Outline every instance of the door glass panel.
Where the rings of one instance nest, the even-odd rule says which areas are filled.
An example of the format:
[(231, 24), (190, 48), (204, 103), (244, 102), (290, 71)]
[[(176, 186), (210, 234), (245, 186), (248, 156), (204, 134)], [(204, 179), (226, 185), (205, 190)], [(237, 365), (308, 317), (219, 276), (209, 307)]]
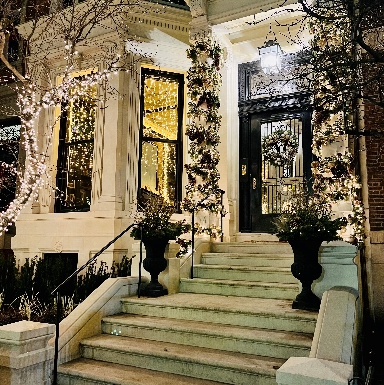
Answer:
[(265, 137), (280, 129), (292, 131), (298, 139), (299, 144), (297, 153), (291, 163), (278, 167), (272, 165), (262, 157), (262, 184), (261, 188), (262, 196), (262, 214), (280, 214), (284, 203), (288, 198), (291, 192), (298, 188), (303, 182), (304, 171), (303, 168), (302, 133), (302, 122), (300, 118), (287, 118), (277, 121), (265, 121), (261, 122), (261, 141)]

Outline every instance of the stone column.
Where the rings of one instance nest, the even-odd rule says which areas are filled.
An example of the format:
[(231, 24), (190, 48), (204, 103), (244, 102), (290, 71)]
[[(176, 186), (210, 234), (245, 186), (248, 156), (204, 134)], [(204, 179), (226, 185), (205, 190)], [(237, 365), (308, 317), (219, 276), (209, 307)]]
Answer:
[[(118, 158), (121, 154), (120, 148), (121, 144), (121, 132), (122, 128), (121, 119), (120, 96), (119, 92), (121, 88), (122, 78), (123, 74), (117, 73), (110, 76), (108, 81), (108, 85), (99, 88), (99, 96), (100, 100), (97, 117), (94, 140), (94, 162), (92, 180), (92, 200), (91, 211), (122, 210), (122, 197), (118, 187), (119, 179), (117, 175)], [(108, 92), (110, 90), (118, 90), (113, 93)]]

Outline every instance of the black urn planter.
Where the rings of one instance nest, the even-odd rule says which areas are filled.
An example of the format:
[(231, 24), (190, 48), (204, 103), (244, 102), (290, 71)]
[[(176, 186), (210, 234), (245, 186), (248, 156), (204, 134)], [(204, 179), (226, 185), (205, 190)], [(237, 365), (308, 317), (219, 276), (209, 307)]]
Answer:
[(168, 243), (168, 238), (160, 239), (142, 239), (146, 250), (146, 256), (143, 262), (144, 269), (150, 273), (151, 279), (149, 283), (145, 288), (142, 294), (149, 297), (157, 297), (169, 294), (168, 293), (168, 290), (161, 285), (158, 280), (158, 276), (161, 272), (165, 270), (167, 266), (167, 261), (164, 256), (165, 250)]
[(322, 267), (318, 262), (318, 254), (322, 241), (318, 239), (313, 239), (311, 240), (290, 240), (288, 241), (292, 248), (294, 256), (294, 262), (291, 266), (291, 271), (294, 277), (300, 281), (302, 285), (302, 291), (297, 296), (292, 305), (292, 309), (300, 309), (314, 311), (320, 310), (320, 299), (313, 293), (311, 288), (312, 282), (320, 277), (322, 273)]

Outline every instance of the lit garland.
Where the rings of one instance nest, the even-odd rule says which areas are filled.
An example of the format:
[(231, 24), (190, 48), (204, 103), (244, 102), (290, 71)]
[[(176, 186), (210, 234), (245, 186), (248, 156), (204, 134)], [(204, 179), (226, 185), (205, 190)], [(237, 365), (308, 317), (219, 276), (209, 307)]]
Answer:
[[(188, 82), (189, 108), (188, 116), (191, 120), (187, 128), (187, 134), (190, 140), (189, 154), (192, 162), (185, 165), (189, 182), (186, 186), (186, 196), (183, 203), (184, 210), (191, 212), (195, 210), (207, 210), (214, 213), (224, 212), (221, 203), (221, 191), (219, 187), (219, 181), (220, 175), (217, 167), (219, 162), (219, 154), (217, 148), (220, 141), (219, 132), (221, 121), (221, 115), (217, 112), (220, 106), (219, 93), (221, 82), (221, 76), (219, 72), (222, 60), (222, 50), (220, 46), (209, 38), (194, 41), (186, 55), (192, 60), (192, 65), (189, 70), (187, 77)], [(206, 228), (201, 231), (210, 232)]]
[(342, 15), (336, 15), (335, 11), (327, 11), (326, 17), (331, 19), (312, 19), (310, 26), (310, 32), (314, 35), (311, 41), (312, 55), (312, 66), (316, 72), (312, 84), (314, 95), (313, 135), (313, 152), (319, 159), (311, 164), (314, 178), (314, 192), (326, 197), (331, 204), (340, 201), (350, 201), (352, 205), (352, 213), (348, 215), (348, 222), (351, 228), (352, 244), (361, 245), (364, 240), (364, 208), (357, 192), (361, 187), (357, 178), (353, 173), (353, 164), (354, 156), (346, 150), (343, 154), (339, 153), (325, 158), (322, 153), (323, 147), (330, 144), (340, 138), (348, 130), (353, 129), (352, 114), (352, 102), (353, 94), (341, 91), (346, 89), (346, 85), (352, 83), (354, 75), (350, 69), (340, 68), (340, 72), (331, 76), (326, 70), (327, 66), (327, 60), (332, 61), (332, 56), (342, 54), (348, 56), (352, 55), (352, 49), (348, 33), (350, 28), (347, 18)]

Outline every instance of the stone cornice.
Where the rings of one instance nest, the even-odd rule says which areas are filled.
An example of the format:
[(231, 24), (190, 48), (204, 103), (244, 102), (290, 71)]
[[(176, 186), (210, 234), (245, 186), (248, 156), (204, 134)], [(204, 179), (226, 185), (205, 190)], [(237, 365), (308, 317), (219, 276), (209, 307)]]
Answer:
[(279, 0), (238, 0), (234, 1), (222, 0), (207, 0), (207, 15), (209, 24), (213, 26), (230, 21), (261, 13), (273, 9), (289, 5), (297, 4), (297, 0), (289, 0), (285, 1)]
[[(83, 42), (79, 43), (78, 50), (81, 54), (96, 52), (101, 53), (106, 44), (99, 44), (108, 41), (116, 43), (123, 42), (122, 34), (132, 39), (133, 35), (137, 36), (136, 31), (137, 26), (142, 32), (143, 30), (157, 28), (169, 33), (182, 35), (188, 39), (189, 29), (189, 25), (191, 21), (191, 15), (188, 10), (158, 5), (148, 1), (142, 0), (141, 7), (131, 8), (128, 14), (127, 19), (128, 30), (117, 32), (114, 28), (114, 20), (105, 20), (102, 27), (95, 27), (89, 37)], [(43, 56), (47, 61), (56, 60), (59, 55), (63, 56), (63, 47), (65, 43), (56, 37), (57, 33), (54, 27), (49, 29), (46, 25), (49, 15), (47, 17), (40, 19), (36, 27), (35, 38), (31, 40), (30, 47), (32, 55), (36, 54), (40, 60)], [(22, 25), (18, 27), (19, 33), (23, 36), (27, 36), (32, 30), (33, 26), (31, 22)], [(142, 34), (138, 33), (139, 40), (146, 40), (145, 33)], [(76, 7), (86, 7), (86, 2), (80, 4)], [(134, 34), (130, 33), (129, 28), (135, 29)], [(66, 9), (62, 12), (68, 12), (71, 10)], [(145, 6), (145, 12), (142, 11)]]

